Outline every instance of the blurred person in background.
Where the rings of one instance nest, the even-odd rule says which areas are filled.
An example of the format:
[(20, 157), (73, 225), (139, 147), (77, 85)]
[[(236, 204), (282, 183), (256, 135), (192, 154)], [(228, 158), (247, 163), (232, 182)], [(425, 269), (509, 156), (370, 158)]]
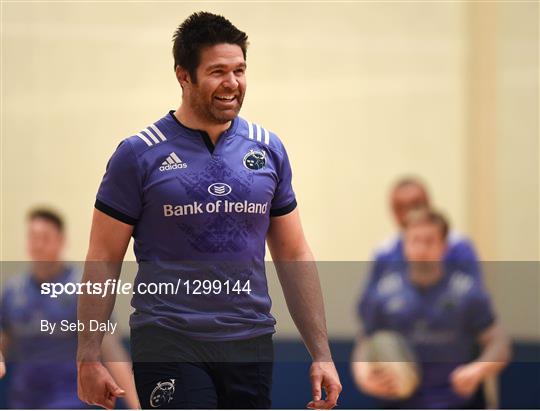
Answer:
[[(363, 336), (359, 338), (354, 351), (352, 369), (355, 380), (360, 389), (366, 393), (383, 400), (383, 406), (393, 408), (481, 408), (483, 404), (479, 397), (479, 386), (486, 379), (497, 375), (510, 360), (510, 343), (498, 322), (491, 306), (490, 299), (478, 277), (471, 276), (443, 262), (449, 246), (447, 221), (440, 213), (422, 208), (410, 212), (403, 220), (403, 250), (407, 263), (394, 271), (383, 273), (369, 293), (364, 295), (360, 303), (360, 315), (363, 326)], [(392, 373), (376, 371), (365, 362), (361, 362), (364, 339), (381, 330), (395, 331), (402, 335), (418, 359), (421, 378), (420, 386), (411, 397), (405, 400), (396, 401), (398, 381)], [(480, 354), (475, 356), (476, 345), (481, 347)]]
[[(62, 294), (55, 298), (41, 293), (41, 283), (75, 283), (80, 281), (80, 275), (75, 268), (63, 262), (63, 252), (66, 241), (64, 222), (59, 214), (47, 208), (36, 208), (28, 213), (26, 238), (27, 252), (31, 260), (29, 272), (11, 280), (3, 288), (0, 303), (0, 351), (6, 354), (7, 361), (11, 361), (8, 371), (10, 378), (8, 392), (8, 404), (10, 408), (36, 409), (65, 408), (88, 408), (88, 405), (78, 400), (77, 391), (76, 356), (77, 338), (77, 331), (59, 331), (61, 320), (76, 322), (77, 295)], [(108, 334), (103, 343), (102, 353), (104, 360), (121, 385), (126, 388), (126, 403), (129, 408), (138, 408), (138, 401), (134, 387), (129, 358), (117, 336)], [(41, 320), (56, 322), (57, 326), (55, 332), (41, 330)], [(0, 378), (6, 371), (5, 363), (0, 352)]]
[[(412, 177), (404, 177), (395, 183), (390, 194), (390, 206), (399, 232), (393, 235), (377, 248), (373, 260), (373, 264), (368, 282), (367, 291), (372, 283), (377, 281), (383, 273), (404, 262), (403, 235), (406, 221), (406, 217), (410, 211), (420, 208), (430, 208), (431, 200), (427, 189), (420, 179)], [(448, 235), (446, 249), (444, 256), (445, 263), (454, 267), (481, 280), (480, 268), (476, 251), (471, 241), (465, 236), (452, 229)]]

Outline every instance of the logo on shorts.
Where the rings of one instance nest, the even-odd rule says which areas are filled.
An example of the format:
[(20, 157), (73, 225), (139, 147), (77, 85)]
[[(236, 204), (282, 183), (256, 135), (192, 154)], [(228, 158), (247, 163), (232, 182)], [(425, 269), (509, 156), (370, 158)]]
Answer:
[(223, 183), (212, 183), (208, 188), (208, 192), (213, 195), (216, 196), (224, 196), (229, 194), (232, 192), (232, 188), (227, 184)]
[(245, 167), (251, 170), (257, 170), (261, 169), (265, 166), (266, 162), (266, 153), (261, 150), (255, 150), (251, 149), (243, 158), (243, 163)]
[(175, 390), (175, 379), (171, 379), (167, 381), (158, 382), (156, 386), (153, 390), (150, 396), (150, 405), (152, 408), (156, 408), (164, 406), (172, 401)]

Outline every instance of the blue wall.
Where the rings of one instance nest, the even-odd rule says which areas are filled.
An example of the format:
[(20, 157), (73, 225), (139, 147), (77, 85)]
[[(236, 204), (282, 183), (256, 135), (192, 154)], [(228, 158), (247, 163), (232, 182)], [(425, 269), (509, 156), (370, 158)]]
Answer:
[[(502, 373), (500, 379), (500, 407), (507, 409), (540, 409), (540, 344), (514, 343), (514, 359), (527, 361), (513, 362)], [(274, 371), (273, 408), (304, 408), (310, 398), (311, 389), (308, 378), (309, 363), (307, 353), (301, 343), (280, 341), (276, 343), (276, 356), (278, 360), (275, 365)], [(333, 354), (343, 387), (343, 391), (338, 402), (340, 409), (357, 409), (374, 408), (378, 405), (374, 399), (362, 394), (357, 390), (353, 381), (348, 360), (352, 349), (352, 341), (333, 341), (331, 345)], [(287, 362), (286, 359), (296, 358), (298, 362)], [(301, 355), (304, 355), (305, 362), (300, 362)], [(279, 361), (280, 357), (285, 361)]]
[[(308, 374), (310, 364), (308, 355), (301, 342), (294, 341), (276, 341), (275, 346), (276, 357), (277, 361), (274, 368), (273, 407), (281, 409), (294, 408), (303, 409), (310, 400), (311, 387), (309, 383)], [(540, 344), (533, 344), (515, 343), (514, 348), (514, 357), (519, 360), (524, 358), (528, 362), (515, 362), (508, 366), (502, 374), (500, 383), (502, 408), (517, 408), (540, 409)], [(355, 388), (350, 371), (348, 360), (352, 347), (352, 341), (333, 341), (332, 350), (343, 386), (343, 390), (339, 402), (339, 409), (364, 408), (373, 408), (377, 405), (374, 400), (362, 394)], [(5, 408), (5, 381), (0, 380), (0, 408)]]

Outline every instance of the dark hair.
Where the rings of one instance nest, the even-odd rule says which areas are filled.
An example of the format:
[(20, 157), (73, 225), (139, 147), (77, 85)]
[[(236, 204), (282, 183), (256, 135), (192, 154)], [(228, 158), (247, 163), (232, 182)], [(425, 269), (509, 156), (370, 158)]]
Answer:
[(432, 209), (426, 208), (421, 208), (413, 210), (407, 214), (405, 225), (405, 229), (415, 225), (422, 224), (430, 224), (437, 225), (439, 228), (443, 239), (446, 240), (449, 230), (449, 223), (445, 216), (441, 213)]
[(33, 209), (28, 212), (27, 219), (28, 221), (32, 221), (36, 219), (42, 219), (47, 221), (55, 225), (60, 232), (64, 232), (64, 221), (60, 214), (55, 211), (51, 209), (42, 207), (38, 207)]
[(189, 16), (176, 30), (173, 36), (173, 43), (174, 69), (179, 66), (188, 71), (193, 82), (196, 82), (196, 70), (199, 64), (200, 54), (201, 50), (205, 47), (226, 43), (238, 45), (242, 50), (245, 59), (247, 54), (248, 38), (246, 34), (238, 29), (228, 20), (221, 15), (217, 15), (207, 12), (196, 12)]

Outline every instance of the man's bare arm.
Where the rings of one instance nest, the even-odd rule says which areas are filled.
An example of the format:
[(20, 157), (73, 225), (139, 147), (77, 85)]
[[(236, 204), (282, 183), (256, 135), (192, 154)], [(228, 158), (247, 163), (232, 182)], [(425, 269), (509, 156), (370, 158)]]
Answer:
[[(289, 311), (295, 323), (314, 362), (311, 368), (310, 374), (313, 390), (313, 401), (307, 405), (311, 408), (331, 408), (335, 406), (341, 389), (341, 385), (333, 363), (328, 341), (323, 298), (317, 270), (313, 255), (305, 239), (297, 209), (286, 215), (272, 218), (267, 237), (268, 244), (278, 275)], [(321, 387), (327, 391), (327, 400), (321, 400)]]
[[(125, 391), (119, 387), (101, 362), (101, 348), (104, 332), (89, 331), (89, 320), (96, 320), (102, 322), (109, 320), (115, 303), (115, 295), (111, 293), (105, 296), (85, 294), (80, 295), (78, 301), (78, 318), (85, 326), (83, 331), (79, 333), (78, 350), (77, 356), (78, 362), (78, 390), (80, 399), (90, 404), (97, 405), (110, 409), (115, 406), (116, 397), (125, 396)], [(133, 230), (132, 226), (123, 223), (105, 214), (98, 210), (94, 210), (89, 247), (82, 282), (105, 283), (108, 279), (113, 280), (118, 279), (126, 250)]]
[(477, 340), (481, 347), (483, 347), (481, 355), (477, 360), (479, 362), (495, 364), (489, 373), (489, 374), (499, 372), (510, 360), (512, 355), (511, 352), (511, 343), (510, 339), (500, 324), (496, 323), (495, 324), (483, 331), (479, 336)]
[[(82, 282), (100, 283), (104, 284), (107, 279), (117, 280), (120, 274), (123, 259), (133, 231), (133, 226), (121, 222), (94, 208), (90, 240)], [(88, 324), (89, 320), (96, 320), (103, 322), (109, 320), (115, 303), (115, 294), (109, 292), (105, 297), (98, 295), (82, 294), (78, 300), (78, 319), (85, 324), (85, 330), (79, 334), (78, 357), (79, 361), (98, 361), (104, 332), (90, 332)]]
[(475, 391), (480, 383), (486, 379), (497, 375), (507, 364), (511, 358), (511, 345), (510, 340), (500, 325), (496, 323), (482, 332), (477, 339), (482, 348), (480, 356), (474, 361), (456, 368), (452, 373), (450, 377), (454, 390), (459, 394), (465, 397), (472, 395)]
[(268, 244), (284, 294), (289, 311), (314, 361), (332, 361), (328, 342), (324, 305), (317, 269), (313, 255), (305, 239), (300, 222), (298, 211), (294, 211), (284, 216), (272, 218), (267, 239)]
[(7, 352), (7, 351), (9, 347), (10, 339), (9, 334), (5, 331), (0, 331), (0, 352), (3, 353)]
[(4, 332), (0, 331), (0, 379), (4, 377), (6, 373), (6, 369), (5, 360), (3, 354), (3, 353), (7, 352), (8, 347), (9, 343), (9, 337), (6, 332)]

